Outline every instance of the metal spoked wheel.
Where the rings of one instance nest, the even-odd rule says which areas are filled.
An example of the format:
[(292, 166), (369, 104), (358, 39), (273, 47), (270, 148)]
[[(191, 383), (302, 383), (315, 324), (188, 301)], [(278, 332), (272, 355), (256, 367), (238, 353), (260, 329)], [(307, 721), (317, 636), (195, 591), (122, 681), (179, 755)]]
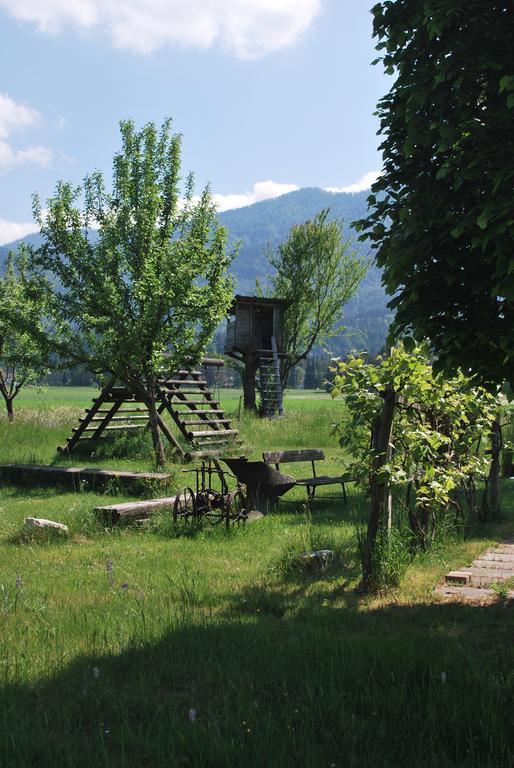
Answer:
[(231, 522), (240, 523), (246, 521), (247, 517), (246, 500), (244, 494), (239, 488), (225, 495), (225, 521), (227, 528)]
[(219, 492), (209, 488), (207, 488), (198, 492), (197, 497), (197, 513), (199, 517), (205, 517), (211, 524), (215, 524), (224, 519), (224, 496)]
[(197, 506), (195, 493), (191, 488), (187, 487), (176, 496), (173, 509), (173, 521), (176, 522), (180, 517), (187, 521), (191, 518), (196, 518), (197, 514)]

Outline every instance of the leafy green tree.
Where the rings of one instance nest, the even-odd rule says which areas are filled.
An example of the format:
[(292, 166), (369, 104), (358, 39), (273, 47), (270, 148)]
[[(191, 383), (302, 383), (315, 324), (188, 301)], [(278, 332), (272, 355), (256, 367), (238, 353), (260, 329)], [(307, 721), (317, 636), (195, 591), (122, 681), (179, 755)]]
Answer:
[(473, 488), (473, 476), (487, 478), (490, 461), (479, 449), (498, 411), (499, 400), (460, 372), (450, 378), (434, 371), (425, 345), (419, 345), (409, 353), (401, 346), (393, 348), (389, 357), (377, 360), (377, 365), (371, 365), (358, 356), (352, 356), (337, 366), (332, 396), (344, 398), (350, 418), (340, 428), (340, 443), (353, 457), (352, 472), (362, 487), (370, 492), (370, 507), (366, 537), (362, 553), (364, 587), (374, 587), (380, 563), (376, 554), (380, 533), (393, 523), (390, 492), (395, 491), (397, 524), (405, 508), (413, 538), (419, 546), (426, 548), (435, 534), (437, 523), (449, 515), (463, 517), (463, 512), (458, 491)]
[(327, 220), (331, 209), (323, 209), (314, 219), (292, 227), (288, 239), (278, 247), (277, 251), (268, 256), (271, 265), (275, 271), (271, 279), (273, 296), (291, 300), (284, 317), (284, 348), (288, 356), (283, 359), (282, 382), (285, 388), (292, 367), (307, 357), (316, 344), (323, 344), (331, 337), (341, 332), (340, 323), (345, 305), (354, 294), (366, 272), (367, 267), (343, 237), (341, 222)]
[(165, 458), (157, 422), (156, 383), (161, 372), (177, 369), (200, 358), (217, 325), (226, 314), (232, 298), (232, 284), (226, 273), (230, 258), (226, 250), (225, 229), (217, 224), (209, 188), (205, 189), (199, 199), (194, 198), (193, 178), (189, 175), (182, 196), (180, 190), (180, 160), (181, 136), (171, 133), (171, 120), (166, 120), (159, 132), (152, 122), (138, 132), (131, 121), (121, 122), (122, 150), (114, 157), (112, 192), (107, 191), (99, 171), (87, 176), (82, 189), (60, 182), (53, 197), (47, 201), (45, 214), (37, 197), (33, 205), (44, 242), (34, 255), (33, 265), (49, 276), (50, 314), (56, 331), (48, 336), (50, 346), (65, 364), (87, 366), (93, 373), (118, 379), (147, 401), (156, 459), (161, 465)]
[(47, 373), (49, 364), (48, 351), (44, 342), (36, 340), (30, 330), (35, 328), (44, 333), (46, 315), (45, 295), (39, 280), (35, 280), (28, 272), (26, 251), (22, 249), (17, 255), (9, 254), (5, 274), (0, 280), (0, 392), (4, 399), (9, 421), (14, 421), (14, 400), (24, 385), (34, 382)]
[(391, 90), (378, 102), (384, 162), (383, 174), (372, 188), (370, 215), (358, 224), (377, 249), (377, 263), (384, 268), (385, 286), (394, 297), (390, 304), (396, 310), (395, 327), (397, 335), (413, 331), (417, 338), (429, 338), (437, 354), (437, 365), (453, 371), (458, 368), (479, 374), (483, 383), (514, 381), (514, 272), (512, 265), (514, 182), (514, 69), (512, 47), (514, 32), (514, 6), (504, 1), (477, 2), (466, 0), (388, 0), (373, 7), (374, 30), (385, 71), (395, 76)]

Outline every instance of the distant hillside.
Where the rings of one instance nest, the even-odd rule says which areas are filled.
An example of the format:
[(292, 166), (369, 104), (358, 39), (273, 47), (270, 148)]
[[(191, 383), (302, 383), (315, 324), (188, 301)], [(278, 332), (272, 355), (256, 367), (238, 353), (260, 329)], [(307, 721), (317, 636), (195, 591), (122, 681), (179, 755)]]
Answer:
[[(367, 211), (367, 192), (353, 194), (345, 193), (330, 193), (318, 188), (305, 188), (273, 199), (257, 203), (250, 206), (221, 213), (218, 218), (228, 228), (231, 244), (240, 240), (239, 253), (231, 269), (237, 280), (237, 288), (241, 293), (254, 291), (256, 277), (263, 281), (270, 271), (265, 252), (268, 247), (275, 248), (287, 238), (291, 226), (312, 218), (323, 208), (330, 208), (330, 218), (342, 219), (345, 236), (353, 241), (355, 249), (365, 258), (371, 258), (369, 248), (357, 242), (356, 233), (351, 227), (351, 222), (364, 217)], [(343, 323), (351, 334), (330, 340), (330, 351), (337, 355), (343, 354), (353, 347), (366, 350), (375, 355), (383, 346), (392, 315), (386, 306), (387, 298), (381, 283), (381, 274), (379, 269), (372, 264), (356, 295), (346, 307)]]
[[(354, 240), (354, 246), (363, 257), (370, 258), (369, 249), (362, 244), (357, 243), (355, 233), (350, 226), (351, 222), (364, 216), (367, 209), (367, 192), (353, 194), (343, 193), (330, 193), (318, 188), (306, 188), (275, 198), (219, 214), (219, 220), (228, 228), (230, 244), (240, 242), (239, 254), (230, 268), (235, 277), (237, 290), (241, 293), (254, 293), (256, 277), (264, 283), (270, 270), (266, 257), (266, 248), (276, 248), (287, 236), (292, 225), (301, 223), (313, 217), (324, 208), (330, 207), (330, 218), (342, 219), (345, 236)], [(343, 323), (352, 335), (338, 337), (330, 342), (331, 352), (336, 355), (343, 354), (350, 348), (366, 349), (372, 354), (376, 354), (383, 345), (391, 317), (378, 269), (372, 264), (356, 295), (346, 307)], [(9, 250), (16, 248), (17, 242), (0, 248), (0, 273), (3, 268)], [(39, 235), (30, 235), (23, 240), (37, 246), (40, 242)]]

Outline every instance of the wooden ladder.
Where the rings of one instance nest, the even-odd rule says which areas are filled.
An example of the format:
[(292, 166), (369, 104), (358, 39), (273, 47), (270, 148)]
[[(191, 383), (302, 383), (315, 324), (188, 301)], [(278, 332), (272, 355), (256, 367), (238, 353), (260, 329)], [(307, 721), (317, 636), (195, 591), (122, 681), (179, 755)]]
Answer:
[[(164, 419), (165, 413), (169, 415), (186, 441), (196, 448), (220, 450), (238, 435), (238, 430), (231, 429), (231, 423), (210, 390), (201, 371), (185, 369), (159, 380), (156, 396), (159, 428), (178, 454), (182, 456), (186, 454)], [(79, 442), (96, 440), (105, 433), (129, 430), (148, 430), (150, 426), (147, 399), (135, 396), (126, 386), (117, 386), (111, 381), (93, 401), (93, 406), (87, 409), (84, 417), (80, 419), (78, 427), (74, 428), (65, 445), (58, 448), (59, 452), (72, 452)]]
[(276, 342), (274, 337), (271, 338), (271, 349), (267, 350), (259, 350), (259, 388), (261, 399), (262, 414), (266, 417), (279, 416), (283, 416), (283, 398), (279, 359), (277, 351)]
[[(99, 397), (93, 399), (92, 407), (85, 409), (85, 416), (79, 419), (79, 426), (72, 429), (72, 435), (66, 439), (66, 445), (57, 447), (59, 452), (72, 452), (79, 442), (88, 441), (96, 441), (105, 433), (149, 429), (149, 421), (148, 404), (145, 398), (140, 398), (135, 395), (125, 386), (117, 386), (113, 380), (101, 390)], [(163, 409), (160, 404), (158, 411), (158, 423), (161, 431), (179, 454), (183, 456), (184, 452), (176, 440), (161, 416)]]
[(220, 449), (224, 447), (238, 435), (238, 430), (232, 429), (230, 420), (226, 416), (218, 401), (214, 397), (201, 371), (188, 369), (184, 369), (179, 371), (170, 378), (158, 380), (159, 390), (162, 396), (161, 409), (165, 407), (186, 440), (195, 447), (203, 450), (212, 448)]

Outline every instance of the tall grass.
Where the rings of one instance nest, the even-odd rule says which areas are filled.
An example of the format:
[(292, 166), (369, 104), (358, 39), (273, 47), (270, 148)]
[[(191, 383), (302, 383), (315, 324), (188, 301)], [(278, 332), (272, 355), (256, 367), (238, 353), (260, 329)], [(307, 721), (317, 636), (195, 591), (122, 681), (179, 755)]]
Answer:
[[(504, 520), (440, 543), (434, 552), (410, 563), (398, 589), (368, 601), (354, 593), (360, 575), (356, 532), (365, 519), (366, 501), (351, 486), (347, 506), (333, 489), (323, 489), (309, 516), (301, 491), (261, 521), (226, 531), (223, 526), (173, 527), (169, 513), (161, 513), (143, 527), (105, 528), (91, 512), (96, 505), (124, 498), (113, 489), (106, 495), (41, 488), (0, 486), (0, 767), (38, 766), (60, 768), (194, 766), (346, 766), (497, 768), (513, 764), (512, 728), (514, 655), (511, 614), (499, 603), (490, 607), (438, 603), (431, 591), (447, 567), (462, 565), (513, 529), (514, 483), (504, 481)], [(323, 447), (329, 457), (327, 474), (338, 468), (339, 452), (330, 434), (334, 405), (327, 399), (322, 406), (292, 408), (284, 421), (241, 420), (241, 431), (256, 457), (264, 449), (288, 447)], [(32, 409), (12, 428), (2, 424), (1, 462), (21, 456), (51, 457), (63, 430), (61, 405), (42, 413)], [(70, 525), (69, 539), (41, 541), (23, 533), (27, 515), (53, 518)], [(300, 552), (323, 548), (334, 550), (334, 558), (324, 574), (309, 574), (295, 566)], [(96, 461), (145, 468), (147, 458), (105, 456)], [(176, 487), (188, 482), (176, 466)]]

